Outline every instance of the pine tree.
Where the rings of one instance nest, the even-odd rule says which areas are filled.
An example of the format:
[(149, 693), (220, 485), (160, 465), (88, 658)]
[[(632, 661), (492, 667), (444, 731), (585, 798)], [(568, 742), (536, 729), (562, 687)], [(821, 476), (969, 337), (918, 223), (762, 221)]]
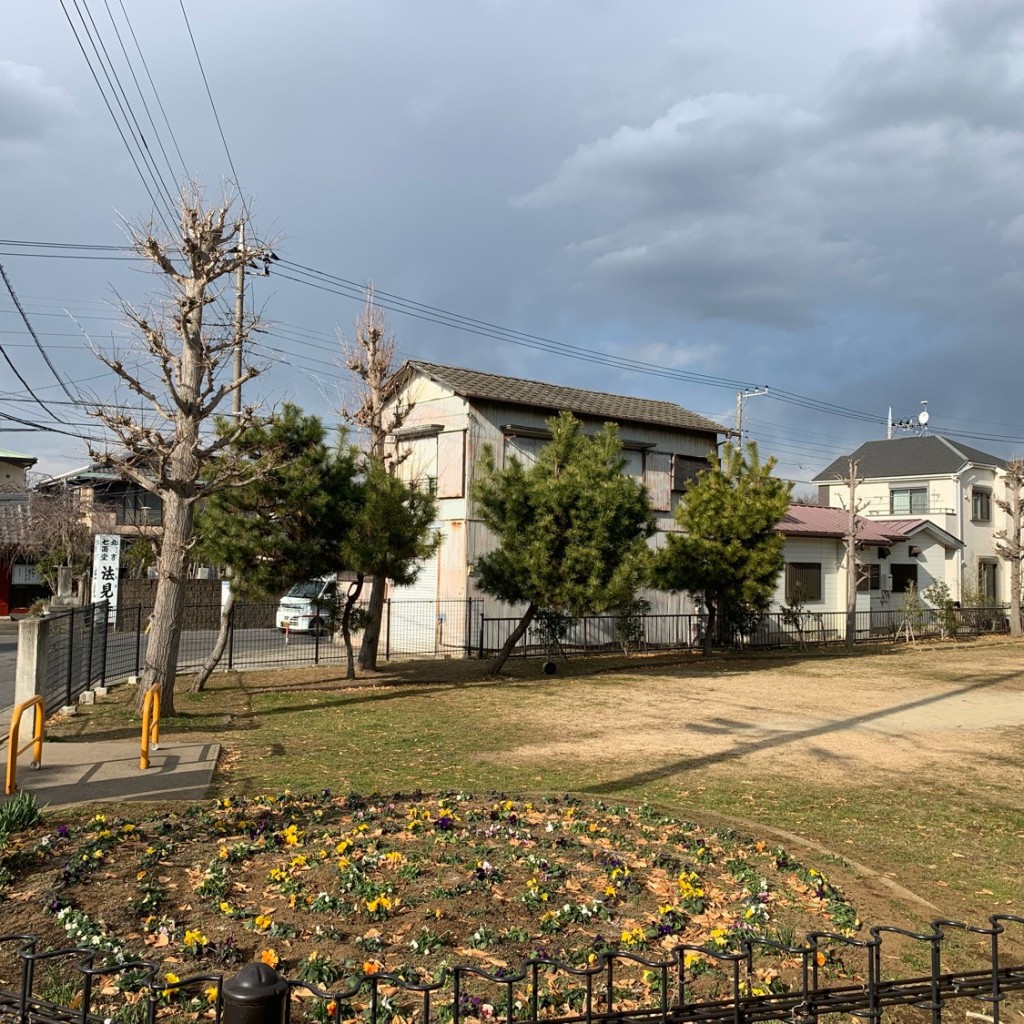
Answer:
[(322, 421), (287, 402), (277, 414), (250, 426), (232, 446), (229, 458), (258, 462), (269, 458), (273, 466), (255, 483), (213, 495), (201, 509), (196, 518), (197, 557), (207, 563), (227, 567), (231, 570), (229, 595), (222, 609), (219, 635), (209, 658), (193, 681), (192, 691), (200, 691), (220, 660), (226, 644), (233, 607), (237, 598), (267, 598), (300, 581), (344, 568), (343, 551), (347, 530), (362, 508), (363, 488), (357, 477), (356, 452), (341, 438), (336, 446), (328, 445)]
[(478, 585), (482, 591), (511, 604), (527, 604), (526, 612), (489, 668), (497, 674), (539, 610), (578, 616), (623, 605), (632, 597), (648, 553), (645, 541), (655, 530), (647, 494), (643, 485), (627, 476), (616, 426), (607, 423), (595, 436), (584, 435), (580, 422), (566, 412), (548, 421), (552, 439), (542, 447), (535, 464), (528, 468), (512, 455), (501, 470), (496, 468), (492, 451), (485, 450), (482, 472), (473, 489), (476, 512), (497, 537), (501, 546), (477, 561)]
[(675, 592), (684, 591), (701, 596), (709, 612), (704, 639), (704, 653), (709, 654), (719, 624), (739, 624), (747, 616), (768, 610), (783, 565), (783, 538), (775, 529), (788, 510), (792, 484), (772, 476), (775, 459), (760, 464), (756, 444), (750, 441), (744, 450), (727, 442), (719, 457), (710, 456), (710, 469), (700, 472), (676, 508), (675, 520), (683, 532), (669, 535), (663, 548), (653, 557), (652, 576), (655, 586)]
[[(350, 635), (351, 615), (366, 576), (391, 581), (402, 587), (415, 582), (424, 561), (432, 555), (440, 543), (440, 537), (430, 529), (437, 515), (436, 502), (432, 494), (393, 475), (383, 458), (368, 454), (361, 459), (362, 475), (360, 503), (340, 543), (342, 563), (356, 575), (355, 585), (350, 589), (342, 617), (342, 628), (348, 656), (347, 679), (355, 676)], [(367, 614), (368, 624), (376, 613), (379, 627), (379, 611), (371, 601)], [(376, 649), (369, 668), (375, 669)], [(364, 645), (371, 639), (364, 636)]]

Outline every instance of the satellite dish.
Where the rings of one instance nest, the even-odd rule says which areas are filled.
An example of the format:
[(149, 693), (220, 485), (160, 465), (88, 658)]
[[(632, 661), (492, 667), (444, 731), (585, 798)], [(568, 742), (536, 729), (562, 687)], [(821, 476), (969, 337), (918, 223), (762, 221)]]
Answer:
[(919, 425), (923, 427), (926, 426), (929, 421), (930, 416), (927, 410), (923, 410), (918, 417), (918, 421)]

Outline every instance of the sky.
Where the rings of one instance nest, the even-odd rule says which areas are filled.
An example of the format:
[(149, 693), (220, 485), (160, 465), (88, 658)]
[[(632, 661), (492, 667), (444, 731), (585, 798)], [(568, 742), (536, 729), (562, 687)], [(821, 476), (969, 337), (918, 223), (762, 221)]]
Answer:
[[(287, 398), (335, 423), (350, 387), (338, 336), (351, 338), (362, 284), (374, 282), (402, 356), (586, 388), (670, 400), (733, 427), (738, 391), (769, 390), (744, 402), (744, 427), (799, 488), (838, 456), (887, 433), (886, 418), (915, 419), (927, 402), (929, 429), (998, 455), (1024, 454), (1019, 325), (1024, 301), (1024, 14), (1022, 0), (563, 0), (373, 0), (243, 0), (40, 0), (8, 7), (0, 50), (0, 260), (44, 351), (35, 345), (5, 286), (0, 292), (0, 447), (35, 455), (43, 472), (62, 472), (86, 461), (84, 435), (100, 430), (72, 400), (126, 402), (89, 347), (125, 351), (132, 341), (117, 308), (118, 295), (145, 305), (159, 284), (145, 266), (113, 250), (14, 244), (125, 245), (127, 223), (144, 223), (159, 211), (129, 153), (134, 115), (166, 189), (192, 176), (214, 200), (237, 179), (257, 232), (280, 258), (269, 276), (249, 278), (246, 294), (267, 323), (251, 358), (266, 369), (245, 394), (268, 408)], [(105, 47), (116, 75), (102, 67), (88, 36)]]

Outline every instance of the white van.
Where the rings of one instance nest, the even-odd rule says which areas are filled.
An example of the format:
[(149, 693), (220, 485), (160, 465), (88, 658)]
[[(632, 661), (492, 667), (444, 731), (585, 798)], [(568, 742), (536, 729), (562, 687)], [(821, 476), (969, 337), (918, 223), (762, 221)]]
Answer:
[(299, 583), (292, 587), (279, 603), (276, 619), (277, 628), (283, 630), (315, 633), (324, 631), (335, 601), (337, 585), (335, 575), (329, 575)]

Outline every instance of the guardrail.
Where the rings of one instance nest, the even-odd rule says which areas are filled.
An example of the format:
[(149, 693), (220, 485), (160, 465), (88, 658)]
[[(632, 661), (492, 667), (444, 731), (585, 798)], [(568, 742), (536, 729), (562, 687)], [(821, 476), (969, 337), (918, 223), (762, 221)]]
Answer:
[(150, 749), (157, 750), (159, 743), (160, 703), (161, 683), (153, 683), (145, 694), (143, 706), (142, 733), (139, 768), (145, 771), (149, 766), (149, 757)]
[[(32, 769), (38, 769), (41, 765), (45, 715), (43, 698), (37, 695), (17, 705), (13, 713), (9, 733), (8, 754), (4, 795), (14, 794), (16, 788), (17, 757), (31, 746), (33, 751)], [(29, 742), (19, 748), (18, 743), (22, 715), (31, 706), (34, 710), (33, 735)]]

